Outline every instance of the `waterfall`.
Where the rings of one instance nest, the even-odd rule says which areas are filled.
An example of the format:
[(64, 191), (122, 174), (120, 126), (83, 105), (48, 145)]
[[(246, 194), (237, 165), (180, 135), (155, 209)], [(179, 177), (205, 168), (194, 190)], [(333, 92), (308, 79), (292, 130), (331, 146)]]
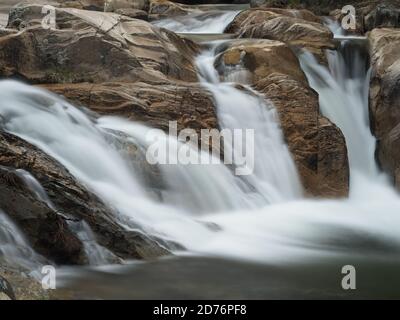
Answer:
[[(265, 198), (268, 203), (291, 200), (301, 197), (302, 189), (294, 162), (286, 145), (280, 128), (278, 115), (272, 103), (259, 96), (247, 86), (242, 90), (236, 88), (234, 83), (223, 83), (214, 67), (215, 51), (219, 43), (196, 58), (199, 71), (199, 81), (214, 94), (220, 127), (232, 130), (237, 129), (253, 129), (255, 134), (254, 149), (254, 173), (244, 179)], [(245, 82), (246, 78), (237, 77), (238, 82)], [(230, 140), (228, 146), (233, 144)]]
[[(341, 52), (332, 52), (328, 54), (329, 60), (329, 70), (324, 66), (320, 65), (312, 55), (308, 53), (303, 53), (300, 57), (301, 65), (309, 80), (311, 87), (315, 89), (319, 94), (321, 112), (340, 128), (345, 136), (348, 149), (350, 165), (352, 172), (359, 171), (365, 174), (373, 177), (378, 175), (378, 171), (374, 157), (375, 147), (375, 140), (369, 128), (368, 109), (368, 98), (369, 78), (369, 73), (363, 65), (357, 66), (356, 70), (351, 70), (345, 60)], [(354, 61), (362, 61), (362, 57), (356, 53), (353, 57)]]
[(159, 27), (168, 29), (174, 32), (181, 33), (195, 33), (202, 34), (200, 33), (214, 34), (223, 33), (226, 27), (240, 11), (215, 11), (211, 12), (207, 12), (195, 13), (183, 16), (172, 18), (168, 18), (157, 21), (153, 23)]
[[(109, 263), (119, 261), (110, 251), (98, 244), (92, 231), (88, 224), (84, 221), (75, 221), (59, 212), (50, 199), (39, 181), (28, 172), (19, 168), (15, 172), (22, 180), (35, 197), (38, 200), (46, 204), (50, 208), (54, 210), (57, 214), (62, 216), (67, 219), (67, 224), (70, 229), (82, 242), (84, 249), (84, 251), (90, 265), (104, 265)], [(28, 245), (19, 231), (8, 219), (7, 221), (3, 213), (3, 218), (6, 230), (12, 230), (15, 235), (11, 238), (6, 236), (7, 244), (11, 249), (12, 246), (15, 250), (19, 250), (18, 247), (22, 247), (25, 252), (30, 252), (30, 257), (33, 256), (33, 251)], [(21, 266), (25, 268), (30, 265), (26, 263)], [(16, 255), (16, 253), (9, 255), (18, 257), (21, 255)]]
[[(146, 232), (165, 239), (177, 241), (188, 247), (206, 234), (213, 233), (206, 221), (201, 221), (198, 215), (199, 211), (208, 214), (221, 211), (255, 208), (254, 198), (262, 196), (242, 184), (223, 163), (205, 165), (160, 165), (163, 180), (167, 180), (167, 189), (162, 192), (161, 202), (147, 193), (130, 161), (113, 144), (112, 132), (121, 132), (131, 141), (139, 143), (146, 149), (146, 135), (150, 128), (117, 117), (106, 117), (94, 118), (58, 97), (44, 90), (12, 81), (0, 81), (1, 98), (0, 103), (1, 125), (3, 129), (24, 139), (35, 145), (64, 165), (75, 177), (118, 212), (127, 229), (139, 228)], [(172, 147), (167, 151), (174, 153), (179, 143), (174, 137), (166, 137)], [(34, 183), (34, 190), (43, 198), (43, 191)]]
[(306, 75), (311, 87), (317, 91), (319, 95), (320, 108), (323, 114), (339, 127), (345, 136), (351, 173), (351, 194), (358, 191), (356, 185), (363, 184), (368, 179), (368, 184), (375, 183), (377, 179), (385, 184), (385, 178), (379, 170), (375, 160), (376, 139), (371, 132), (369, 125), (368, 100), (370, 77), (370, 71), (368, 65), (368, 56), (366, 50), (366, 45), (359, 37), (345, 36), (338, 24), (328, 20), (327, 25), (334, 33), (340, 42), (339, 49), (335, 51), (327, 51), (328, 66), (320, 65), (311, 53), (305, 52), (301, 53), (299, 57), (302, 68)]
[[(121, 224), (128, 230), (136, 230), (181, 244), (186, 250), (174, 254), (232, 258), (277, 266), (321, 262), (341, 258), (349, 264), (357, 257), (379, 258), (385, 261), (396, 258), (400, 249), (400, 199), (394, 189), (384, 182), (374, 160), (375, 141), (368, 127), (367, 93), (369, 73), (361, 51), (354, 51), (350, 57), (346, 56), (346, 42), (339, 52), (328, 55), (329, 68), (319, 65), (312, 56), (306, 53), (300, 56), (301, 64), (311, 85), (320, 95), (320, 102), (322, 113), (342, 129), (348, 146), (351, 170), (351, 195), (348, 199), (332, 200), (315, 200), (302, 198), (302, 190), (294, 163), (282, 136), (276, 111), (272, 103), (247, 86), (246, 72), (226, 69), (223, 79), (237, 83), (223, 82), (214, 67), (216, 43), (197, 57), (199, 81), (214, 97), (220, 129), (254, 129), (254, 170), (251, 175), (237, 176), (233, 170), (241, 164), (236, 162), (227, 167), (218, 156), (210, 165), (156, 165), (162, 185), (150, 189), (133, 159), (117, 145), (121, 142), (133, 144), (145, 153), (152, 143), (147, 139), (150, 132), (168, 145), (167, 155), (174, 156), (184, 143), (144, 125), (116, 117), (96, 115), (82, 108), (78, 108), (45, 90), (12, 81), (0, 81), (0, 128), (28, 141), (61, 163), (84, 186), (94, 193), (115, 211)], [(36, 261), (36, 256), (18, 229), (5, 214), (0, 213), (0, 252), (2, 257), (20, 264)], [(156, 23), (165, 27), (186, 32), (221, 32), (234, 16), (236, 12), (227, 12), (209, 21), (192, 16)], [(84, 243), (92, 264), (101, 264), (114, 258), (95, 243), (95, 236), (84, 220), (68, 225)], [(19, 174), (39, 200), (53, 206), (40, 184), (26, 171), (19, 170)], [(227, 141), (227, 153), (236, 154), (235, 144)], [(208, 152), (196, 150), (194, 155), (201, 158), (209, 156)]]
[(45, 259), (37, 254), (35, 252), (24, 237), (19, 229), (0, 208), (0, 265), (4, 265), (9, 267), (18, 268), (25, 271), (33, 271), (32, 275), (36, 275), (39, 268), (45, 261)]

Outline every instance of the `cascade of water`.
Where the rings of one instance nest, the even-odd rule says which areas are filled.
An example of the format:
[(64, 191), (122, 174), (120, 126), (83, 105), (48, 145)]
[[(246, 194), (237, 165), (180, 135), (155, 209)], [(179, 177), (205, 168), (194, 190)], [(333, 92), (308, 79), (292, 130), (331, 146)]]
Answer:
[[(127, 138), (148, 148), (147, 128), (119, 118), (107, 117), (92, 119), (76, 108), (48, 92), (14, 82), (0, 82), (0, 126), (36, 145), (69, 169), (72, 174), (123, 215), (129, 217), (146, 232), (176, 241), (186, 247), (189, 252), (198, 252), (208, 255), (221, 255), (272, 263), (279, 259), (289, 262), (323, 258), (336, 255), (351, 255), (375, 252), (398, 252), (400, 246), (399, 225), (400, 200), (392, 188), (374, 183), (373, 177), (376, 173), (372, 156), (373, 144), (366, 119), (366, 75), (365, 70), (351, 82), (339, 56), (331, 56), (330, 64), (337, 71), (332, 73), (319, 66), (307, 55), (301, 57), (303, 67), (309, 77), (310, 84), (320, 92), (322, 111), (342, 128), (348, 142), (352, 169), (367, 173), (368, 189), (352, 187), (353, 197), (345, 200), (317, 201), (297, 199), (301, 192), (293, 162), (282, 138), (274, 108), (249, 89), (239, 90), (229, 83), (222, 83), (213, 65), (215, 54), (212, 49), (199, 57), (197, 63), (203, 85), (213, 93), (217, 104), (219, 121), (224, 129), (256, 129), (255, 144), (254, 173), (247, 177), (238, 178), (223, 164), (211, 166), (160, 166), (160, 171), (168, 186), (162, 195), (163, 203), (158, 203), (146, 193), (134, 170), (106, 137), (110, 130), (124, 133)], [(175, 139), (161, 135), (160, 139), (166, 139), (171, 147), (167, 152), (175, 153), (181, 144)], [(355, 110), (346, 114), (341, 101), (352, 101)], [(36, 184), (31, 184), (40, 197), (44, 196)], [(88, 231), (81, 238), (91, 241), (92, 237)], [(87, 226), (77, 226), (78, 235)], [(198, 208), (204, 215), (192, 215)], [(204, 31), (210, 32), (209, 26), (204, 22)], [(239, 83), (243, 80), (240, 76), (235, 78)], [(185, 203), (172, 205), (177, 200)]]
[[(253, 160), (254, 170), (252, 174), (243, 178), (270, 203), (300, 198), (302, 190), (294, 162), (284, 141), (276, 111), (273, 105), (247, 87), (243, 90), (238, 89), (231, 83), (221, 83), (219, 75), (214, 67), (216, 45), (210, 49), (197, 58), (197, 66), (200, 73), (199, 77), (204, 86), (213, 93), (216, 103), (218, 117), (221, 128), (227, 128), (231, 130), (239, 130), (253, 129), (255, 135)], [(245, 82), (247, 78), (235, 77), (239, 82)], [(232, 141), (229, 141), (228, 146), (232, 146)], [(238, 75), (244, 76), (246, 74), (242, 73)]]
[[(376, 142), (369, 127), (368, 98), (370, 75), (368, 68), (368, 57), (362, 44), (355, 43), (351, 40), (344, 40), (337, 51), (327, 51), (328, 67), (319, 64), (310, 53), (304, 52), (299, 56), (301, 65), (311, 85), (319, 94), (321, 112), (341, 129), (346, 139), (351, 172), (351, 184), (356, 183), (359, 175), (369, 177), (371, 181), (377, 179), (384, 179), (380, 173), (374, 157)], [(329, 26), (336, 32), (335, 24)], [(351, 191), (355, 190), (352, 186)]]
[(30, 173), (25, 170), (21, 169), (16, 169), (15, 172), (24, 182), (27, 187), (32, 191), (36, 198), (42, 202), (43, 202), (50, 208), (54, 210), (56, 210), (53, 204), (49, 198), (46, 192), (42, 186)]
[(178, 33), (200, 33), (214, 34), (223, 33), (226, 27), (240, 11), (223, 11), (219, 12), (218, 11), (214, 12), (208, 12), (196, 13), (179, 17), (165, 19), (153, 22), (159, 27), (162, 27)]
[[(84, 247), (85, 254), (90, 265), (102, 265), (117, 261), (117, 259), (110, 251), (98, 244), (92, 231), (85, 221), (78, 221), (68, 220), (67, 222), (71, 231), (75, 233), (82, 242)], [(24, 182), (36, 197), (39, 200), (43, 202), (50, 208), (54, 210), (61, 215), (57, 210), (39, 181), (28, 172), (18, 168), (15, 172)], [(15, 245), (19, 243), (15, 242), (9, 245)], [(19, 234), (17, 237), (22, 238)]]
[(30, 271), (37, 270), (45, 262), (44, 258), (35, 253), (26, 240), (19, 229), (7, 216), (4, 212), (0, 210), (0, 264), (3, 265), (15, 267)]
[(114, 254), (104, 247), (100, 245), (96, 242), (95, 236), (92, 231), (89, 225), (84, 221), (68, 221), (68, 225), (71, 231), (74, 232), (81, 241), (83, 245), (86, 256), (90, 265), (95, 266), (104, 265), (114, 263), (118, 261), (118, 258)]

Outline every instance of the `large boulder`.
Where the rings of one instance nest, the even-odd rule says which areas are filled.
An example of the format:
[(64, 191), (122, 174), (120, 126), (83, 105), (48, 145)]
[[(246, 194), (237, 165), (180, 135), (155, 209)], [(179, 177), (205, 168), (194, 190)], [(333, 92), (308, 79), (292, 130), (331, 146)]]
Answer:
[[(66, 221), (85, 221), (95, 234), (98, 243), (112, 252), (118, 257), (125, 259), (138, 259), (158, 257), (166, 253), (166, 250), (159, 246), (156, 240), (150, 238), (139, 232), (126, 230), (119, 222), (117, 213), (110, 209), (95, 195), (83, 186), (58, 162), (39, 149), (16, 136), (0, 131), (0, 163), (1, 167), (0, 176), (0, 206), (17, 224), (31, 241), (34, 248), (45, 257), (58, 263), (79, 264), (87, 262), (82, 253), (82, 244), (66, 225)], [(49, 199), (56, 209), (51, 208), (45, 203), (28, 192), (26, 188), (12, 169), (22, 169), (30, 173), (43, 187)]]
[(370, 108), (371, 128), (378, 140), (377, 149), (377, 156), (380, 164), (385, 171), (389, 173), (398, 187), (400, 188), (400, 61), (399, 57), (400, 47), (400, 30), (381, 28), (383, 29), (374, 29), (368, 36), (370, 44), (370, 54), (371, 58), (372, 74), (370, 86)]
[(247, 38), (266, 39), (282, 41), (294, 48), (306, 49), (314, 54), (322, 61), (325, 59), (325, 49), (334, 49), (333, 35), (329, 29), (321, 23), (320, 19), (307, 10), (293, 10), (270, 8), (257, 8), (244, 11), (239, 14), (235, 18), (226, 29), (225, 32), (238, 34), (239, 38)]
[(296, 57), (287, 45), (281, 42), (269, 40), (238, 40), (225, 47), (220, 48), (221, 53), (216, 62), (216, 66), (222, 76), (226, 76), (226, 70), (235, 70), (243, 68), (250, 71), (250, 76), (246, 79), (258, 91), (264, 94), (266, 98), (271, 100), (277, 109), (286, 141), (293, 155), (307, 194), (315, 196), (328, 197), (342, 197), (348, 195), (349, 181), (349, 170), (346, 144), (341, 130), (320, 114), (317, 93), (309, 87), (308, 83)]
[(189, 40), (184, 39), (171, 32), (153, 26), (147, 22), (112, 13), (107, 13), (74, 9), (57, 9), (56, 14), (57, 29), (42, 29), (41, 24), (42, 15), (41, 7), (32, 5), (14, 8), (10, 14), (9, 27), (18, 28), (23, 24), (25, 29), (21, 32), (0, 38), (0, 75), (8, 77), (19, 77), (33, 83), (55, 83), (74, 82), (135, 81), (139, 80), (152, 81), (169, 78), (190, 81), (196, 81), (197, 77), (192, 58), (199, 48)]
[(187, 15), (192, 13), (201, 12), (200, 10), (194, 9), (189, 6), (177, 3), (172, 2), (167, 0), (150, 0), (149, 15), (150, 19), (155, 20), (177, 16), (183, 15)]
[[(65, 97), (77, 105), (81, 105), (87, 107), (96, 112), (103, 115), (110, 115), (121, 116), (128, 119), (141, 122), (156, 128), (168, 131), (169, 121), (177, 121), (179, 131), (186, 128), (195, 129), (199, 136), (202, 129), (209, 129), (218, 128), (218, 121), (215, 110), (212, 95), (198, 84), (189, 84), (165, 83), (159, 86), (155, 86), (140, 82), (134, 83), (106, 83), (95, 85), (86, 83), (78, 84), (62, 84), (46, 85), (45, 87), (50, 90)], [(204, 141), (207, 146), (209, 141)]]

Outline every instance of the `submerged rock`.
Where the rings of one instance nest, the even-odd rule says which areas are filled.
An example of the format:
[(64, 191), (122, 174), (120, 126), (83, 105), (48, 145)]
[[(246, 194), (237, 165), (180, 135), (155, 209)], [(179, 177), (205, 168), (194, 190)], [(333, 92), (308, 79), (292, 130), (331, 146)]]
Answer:
[(296, 57), (287, 45), (281, 42), (269, 40), (239, 40), (231, 43), (227, 48), (221, 48), (221, 53), (215, 64), (221, 75), (226, 67), (242, 67), (250, 71), (250, 82), (256, 90), (262, 93), (266, 98), (271, 100), (277, 109), (285, 138), (290, 150), (293, 155), (307, 194), (322, 197), (342, 197), (347, 196), (349, 189), (349, 169), (345, 139), (340, 129), (320, 114), (318, 96), (310, 87)]
[(377, 158), (382, 168), (389, 173), (396, 185), (400, 188), (400, 61), (399, 57), (400, 47), (400, 30), (381, 28), (383, 29), (376, 29), (369, 33), (370, 51), (372, 72), (372, 76), (370, 86), (370, 110), (371, 128), (378, 141), (377, 148)]

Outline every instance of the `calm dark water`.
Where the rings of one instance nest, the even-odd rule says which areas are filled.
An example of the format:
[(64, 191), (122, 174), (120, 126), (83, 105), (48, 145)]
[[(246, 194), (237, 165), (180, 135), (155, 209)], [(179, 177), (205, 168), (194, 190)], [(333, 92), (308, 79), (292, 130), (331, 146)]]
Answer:
[[(74, 298), (115, 299), (362, 299), (400, 299), (400, 260), (396, 258), (383, 260), (373, 256), (366, 258), (327, 259), (323, 262), (319, 261), (281, 266), (250, 263), (216, 258), (192, 257), (172, 258), (146, 263), (142, 263), (117, 267), (112, 270), (104, 271), (89, 269), (65, 269), (60, 271), (58, 279), (62, 280), (63, 286), (74, 292)], [(344, 290), (341, 285), (343, 275), (341, 272), (343, 265), (353, 264), (356, 269), (356, 290)]]

